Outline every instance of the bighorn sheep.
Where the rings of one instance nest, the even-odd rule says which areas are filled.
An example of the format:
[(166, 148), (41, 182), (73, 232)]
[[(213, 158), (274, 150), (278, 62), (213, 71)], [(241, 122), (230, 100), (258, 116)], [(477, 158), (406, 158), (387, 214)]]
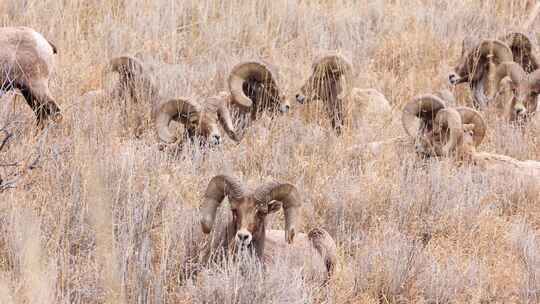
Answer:
[(279, 78), (279, 74), (276, 67), (263, 61), (249, 61), (242, 62), (233, 67), (228, 78), (228, 86), (231, 94), (230, 99), (231, 103), (243, 120), (248, 113), (252, 121), (256, 120), (265, 111), (272, 113), (280, 112), (285, 113), (289, 111), (290, 107), (288, 100), (280, 91), (278, 84)]
[(511, 122), (518, 122), (523, 121), (532, 115), (534, 115), (537, 109), (538, 97), (540, 93), (540, 69), (528, 74), (524, 71), (521, 65), (515, 62), (503, 62), (496, 70), (495, 76), (496, 92), (495, 98), (502, 93), (503, 79), (507, 78), (512, 92), (512, 96), (507, 108), (508, 113), (508, 117)]
[(50, 117), (54, 121), (60, 121), (62, 117), (59, 108), (51, 94), (48, 82), (54, 67), (54, 56), (57, 52), (56, 47), (39, 33), (33, 29), (26, 27), (0, 27), (0, 91), (6, 91), (14, 89), (20, 90), (27, 103), (32, 109), (36, 117), (38, 126), (43, 127), (45, 121)]
[(484, 40), (471, 50), (467, 52), (466, 40), (464, 40), (462, 48), (462, 54), (457, 66), (455, 67), (454, 72), (449, 75), (449, 80), (452, 85), (456, 85), (461, 83), (468, 82), (473, 94), (473, 99), (475, 107), (480, 108), (484, 108), (488, 105), (489, 100), (485, 93), (490, 75), (495, 67), (503, 62), (509, 61), (513, 61), (513, 54), (509, 47), (503, 42), (499, 40)]
[(346, 119), (345, 99), (348, 95), (353, 71), (351, 62), (342, 55), (333, 53), (321, 56), (315, 60), (312, 66), (312, 73), (300, 90), (300, 94), (296, 94), (296, 100), (301, 104), (316, 100), (321, 100), (324, 104), (333, 128), (340, 135)]
[(181, 123), (185, 126), (185, 132), (188, 138), (193, 139), (197, 138), (204, 144), (216, 145), (221, 143), (221, 133), (218, 126), (218, 120), (228, 135), (235, 141), (240, 141), (239, 137), (234, 130), (230, 113), (227, 107), (229, 95), (221, 94), (208, 98), (203, 102), (181, 98), (168, 99), (162, 96), (159, 89), (140, 60), (131, 56), (120, 56), (112, 59), (104, 70), (104, 74), (110, 72), (117, 72), (119, 76), (118, 82), (110, 89), (95, 91), (85, 94), (86, 97), (92, 96), (102, 98), (122, 99), (131, 98), (135, 104), (146, 104), (151, 110), (150, 116), (155, 120), (156, 128), (159, 139), (166, 143), (174, 143), (179, 138), (172, 134), (168, 127), (172, 119)]
[(159, 97), (159, 90), (140, 60), (131, 56), (119, 56), (110, 60), (108, 64), (102, 72), (104, 80), (106, 74), (110, 72), (116, 72), (119, 76), (118, 80), (113, 87), (89, 92), (85, 93), (82, 98), (86, 99), (90, 98), (95, 99), (120, 99), (131, 98), (134, 103), (141, 103), (150, 102), (153, 107), (154, 103)]
[[(404, 151), (414, 147), (414, 151), (423, 156), (444, 156), (451, 152), (460, 140), (459, 132), (451, 131), (451, 127), (457, 124), (455, 116), (458, 115), (447, 105), (456, 103), (453, 94), (449, 91), (444, 89), (431, 94), (421, 95), (414, 98), (411, 102), (407, 103), (402, 112), (401, 119), (402, 125), (408, 136), (395, 138), (387, 140), (368, 143), (365, 149), (360, 150), (368, 151), (374, 155), (379, 155), (381, 151), (390, 148), (394, 151)], [(350, 152), (359, 150), (357, 146)]]
[(484, 169), (497, 170), (510, 170), (517, 174), (540, 181), (540, 162), (531, 160), (521, 161), (515, 159), (504, 155), (495, 154), (484, 152), (477, 152), (476, 148), (479, 146), (484, 139), (487, 127), (483, 118), (477, 111), (470, 108), (462, 107), (456, 109), (460, 115), (462, 123), (463, 139), (460, 144), (456, 146), (455, 153), (456, 158), (462, 162), (474, 165), (478, 165)]
[(185, 126), (185, 132), (188, 138), (192, 140), (196, 138), (212, 145), (216, 145), (221, 143), (221, 133), (218, 127), (218, 120), (230, 138), (238, 142), (241, 138), (235, 131), (227, 104), (227, 93), (222, 93), (219, 95), (208, 98), (205, 102), (199, 103), (193, 100), (183, 99), (172, 99), (164, 102), (158, 105), (155, 110), (155, 119), (157, 132), (160, 139), (166, 143), (173, 143), (177, 141), (177, 137), (171, 133), (168, 127), (172, 120), (180, 122)]
[(448, 156), (462, 140), (461, 121), (458, 114), (455, 109), (447, 107), (442, 99), (434, 95), (426, 94), (417, 97), (406, 105), (403, 111), (402, 118), (403, 127), (408, 135), (415, 140), (415, 146), (416, 150), (419, 154), (431, 156)]
[[(218, 234), (213, 243), (209, 243), (207, 257), (216, 252), (234, 255), (241, 251), (252, 253), (261, 261), (265, 263), (272, 262), (273, 258), (281, 253), (288, 252), (294, 260), (301, 263), (311, 261), (319, 265), (324, 265), (323, 269), (316, 269), (326, 277), (330, 277), (337, 262), (337, 252), (335, 242), (325, 230), (316, 228), (312, 230), (307, 234), (297, 233), (297, 224), (302, 201), (296, 187), (288, 183), (272, 182), (264, 184), (253, 190), (248, 190), (238, 179), (224, 175), (219, 175), (212, 178), (208, 184), (200, 210), (201, 214), (201, 224), (203, 232), (209, 234), (214, 228)], [(232, 219), (223, 229), (214, 226), (217, 208), (227, 196), (232, 213)], [(284, 209), (285, 223), (285, 230), (266, 230), (267, 215), (275, 212), (282, 208)]]
[(528, 37), (524, 33), (516, 32), (511, 32), (504, 36), (499, 39), (508, 45), (512, 52), (513, 56), (513, 61), (519, 64), (523, 69), (527, 73), (531, 73), (536, 70), (540, 68), (540, 59), (537, 54), (533, 53), (533, 45)]

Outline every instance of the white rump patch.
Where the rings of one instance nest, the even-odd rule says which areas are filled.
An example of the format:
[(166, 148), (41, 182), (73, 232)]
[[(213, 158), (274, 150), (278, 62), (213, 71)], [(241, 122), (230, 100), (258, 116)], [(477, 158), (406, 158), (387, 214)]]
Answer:
[(54, 67), (54, 52), (53, 48), (47, 40), (39, 33), (33, 30), (32, 35), (34, 39), (36, 44), (36, 48), (39, 55), (42, 58), (48, 63), (51, 68)]
[(54, 52), (52, 47), (48, 41), (39, 33), (35, 31), (32, 31), (32, 34), (36, 43), (36, 45), (39, 51), (43, 52), (44, 53), (40, 55), (43, 55), (44, 57), (53, 55)]

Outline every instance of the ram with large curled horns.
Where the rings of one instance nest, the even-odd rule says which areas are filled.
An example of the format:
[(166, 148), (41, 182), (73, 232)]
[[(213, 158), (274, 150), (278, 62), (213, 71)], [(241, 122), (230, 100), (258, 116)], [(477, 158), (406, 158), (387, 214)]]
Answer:
[(387, 140), (368, 143), (366, 147), (356, 146), (349, 150), (352, 152), (360, 150), (369, 152), (373, 155), (378, 155), (383, 151), (389, 148), (394, 152), (399, 151), (413, 150), (418, 154), (425, 157), (438, 156), (446, 156), (452, 153), (453, 149), (457, 146), (461, 139), (460, 132), (453, 129), (455, 127), (459, 128), (459, 118), (457, 120), (455, 110), (448, 106), (455, 103), (455, 99), (452, 93), (446, 90), (442, 90), (432, 94), (419, 95), (405, 105), (401, 115), (401, 122), (407, 136), (394, 138)]
[(230, 92), (230, 102), (242, 121), (242, 125), (246, 125), (248, 114), (251, 121), (258, 119), (263, 112), (268, 112), (271, 114), (288, 112), (290, 108), (289, 101), (280, 90), (279, 85), (279, 74), (277, 68), (269, 63), (259, 60), (240, 62), (233, 67), (228, 78), (228, 85)]
[[(290, 253), (294, 260), (303, 265), (307, 263), (322, 266), (315, 269), (318, 273), (322, 273), (325, 280), (330, 277), (337, 262), (337, 252), (335, 242), (325, 230), (317, 228), (312, 230), (307, 234), (297, 232), (299, 216), (302, 201), (296, 187), (290, 183), (272, 182), (264, 184), (253, 190), (246, 188), (242, 182), (233, 177), (225, 175), (219, 175), (212, 178), (208, 184), (200, 210), (201, 214), (201, 224), (203, 232), (207, 234), (214, 230), (214, 242), (207, 247), (207, 256), (220, 252), (234, 256), (240, 251), (250, 253), (264, 263), (271, 263), (276, 256), (283, 253)], [(232, 220), (223, 227), (214, 227), (217, 209), (222, 203), (227, 196), (232, 214)], [(266, 230), (267, 215), (275, 212), (283, 208), (285, 221), (285, 230)]]
[(463, 133), (462, 139), (454, 149), (453, 155), (455, 159), (463, 164), (478, 166), (485, 170), (499, 171), (505, 174), (511, 174), (517, 176), (521, 176), (534, 183), (538, 186), (536, 190), (540, 193), (540, 161), (528, 160), (522, 161), (503, 155), (484, 152), (478, 152), (477, 149), (485, 137), (487, 126), (484, 119), (480, 113), (473, 109), (465, 107), (460, 107), (456, 109), (462, 124), (460, 129)]
[(24, 97), (27, 103), (32, 109), (36, 117), (38, 126), (43, 127), (46, 120), (50, 118), (54, 121), (58, 121), (62, 118), (60, 110), (51, 93), (49, 87), (49, 79), (53, 71), (54, 65), (54, 56), (57, 52), (56, 47), (39, 33), (33, 29), (26, 27), (0, 27), (0, 94), (4, 91), (18, 89)]
[(503, 92), (503, 87), (510, 88), (511, 94), (509, 101), (503, 101), (506, 105), (506, 115), (510, 122), (515, 122), (522, 123), (536, 113), (538, 105), (538, 97), (540, 93), (540, 70), (536, 70), (528, 75), (521, 65), (515, 62), (505, 62), (497, 67), (495, 75), (496, 93), (495, 98)]
[(533, 44), (527, 35), (521, 32), (510, 32), (499, 39), (503, 42), (506, 43), (511, 50), (513, 55), (513, 61), (519, 64), (523, 69), (527, 73), (531, 73), (536, 70), (540, 68), (540, 58), (538, 54), (534, 50)]
[(341, 134), (346, 118), (346, 99), (349, 92), (352, 75), (352, 65), (349, 60), (342, 55), (337, 53), (330, 53), (321, 56), (315, 60), (312, 66), (312, 73), (300, 90), (301, 92), (295, 96), (297, 101), (302, 104), (317, 100), (323, 102), (332, 126), (338, 134)]
[(499, 64), (513, 60), (513, 55), (511, 49), (502, 41), (489, 39), (481, 41), (479, 44), (471, 48), (467, 47), (467, 39), (464, 39), (462, 47), (462, 53), (457, 65), (454, 69), (454, 72), (449, 75), (449, 80), (452, 85), (456, 85), (462, 83), (468, 83), (472, 91), (474, 106), (481, 109), (486, 108), (490, 100), (487, 95), (486, 91), (489, 85), (489, 80), (494, 71)]
[(222, 142), (219, 123), (232, 139), (236, 141), (240, 140), (232, 123), (232, 119), (226, 102), (227, 94), (221, 94), (200, 100), (181, 98), (167, 98), (161, 95), (159, 89), (140, 60), (131, 56), (120, 56), (112, 59), (104, 70), (104, 74), (111, 72), (117, 72), (119, 76), (118, 81), (110, 88), (86, 93), (82, 98), (98, 98), (102, 100), (130, 99), (136, 104), (151, 109), (150, 114), (154, 121), (159, 139), (164, 143), (171, 144), (177, 142), (180, 136), (173, 134), (169, 128), (169, 124), (174, 120), (183, 124), (186, 137), (192, 140), (196, 139), (203, 144), (216, 145)]
[(406, 105), (403, 111), (402, 118), (403, 127), (408, 135), (414, 140), (416, 151), (420, 154), (428, 156), (449, 156), (462, 141), (463, 132), (461, 120), (456, 109), (445, 106), (445, 101), (437, 96), (430, 94), (425, 94), (417, 97)]
[(174, 143), (178, 140), (178, 136), (174, 135), (169, 129), (169, 125), (173, 120), (183, 124), (186, 137), (192, 140), (196, 139), (203, 144), (217, 145), (222, 142), (221, 133), (217, 124), (221, 125), (229, 137), (235, 141), (240, 141), (241, 137), (237, 133), (233, 124), (230, 112), (225, 102), (226, 98), (225, 93), (222, 94), (208, 98), (202, 102), (198, 102), (194, 100), (178, 98), (168, 100), (161, 103), (155, 108), (154, 113), (156, 127), (159, 138), (165, 143)]
[[(483, 118), (479, 112), (473, 109), (466, 107), (459, 107), (455, 108), (442, 108), (438, 110), (433, 121), (435, 127), (433, 129), (441, 129), (441, 121), (446, 124), (447, 131), (442, 133), (447, 133), (449, 138), (455, 138), (456, 140), (446, 140), (445, 148), (439, 150), (445, 151), (444, 155), (463, 163), (482, 167), (483, 169), (498, 170), (534, 179), (534, 181), (540, 186), (540, 162), (531, 160), (523, 161), (517, 160), (507, 156), (484, 152), (477, 152), (477, 148), (479, 147), (486, 135), (487, 127)], [(431, 137), (436, 140), (443, 137), (435, 135), (441, 132), (434, 131)], [(430, 151), (437, 151), (436, 146)], [(445, 143), (444, 139), (438, 145)], [(431, 97), (427, 100), (434, 100)]]

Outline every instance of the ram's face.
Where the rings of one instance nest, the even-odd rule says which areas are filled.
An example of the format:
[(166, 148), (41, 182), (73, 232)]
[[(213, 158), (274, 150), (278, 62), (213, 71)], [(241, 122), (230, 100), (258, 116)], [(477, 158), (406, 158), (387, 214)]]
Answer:
[(218, 126), (218, 118), (216, 113), (202, 112), (189, 116), (185, 123), (186, 128), (191, 137), (196, 137), (200, 139), (204, 143), (209, 144), (213, 146), (221, 144), (221, 134), (220, 130)]
[(537, 92), (533, 86), (528, 82), (524, 81), (516, 86), (512, 87), (513, 98), (512, 99), (510, 113), (510, 120), (514, 122), (518, 122), (526, 120), (528, 117), (536, 112), (539, 92)]
[(235, 237), (235, 242), (240, 246), (249, 246), (259, 233), (261, 229), (264, 229), (264, 223), (266, 216), (270, 213), (277, 211), (281, 207), (281, 203), (275, 201), (265, 204), (257, 203), (254, 199), (247, 197), (240, 200), (231, 202), (231, 209), (233, 217), (234, 227), (236, 232)]
[(440, 143), (439, 136), (431, 129), (429, 130), (425, 130), (421, 132), (420, 136), (417, 137), (415, 143), (415, 148), (416, 152), (420, 155), (427, 156), (431, 156), (435, 154), (436, 149), (440, 146), (439, 141)]
[(462, 45), (461, 54), (453, 71), (450, 73), (449, 78), (450, 84), (455, 85), (464, 82), (468, 82), (469, 67), (470, 63), (468, 59), (468, 55), (474, 48), (475, 41), (472, 37), (468, 37), (463, 40)]

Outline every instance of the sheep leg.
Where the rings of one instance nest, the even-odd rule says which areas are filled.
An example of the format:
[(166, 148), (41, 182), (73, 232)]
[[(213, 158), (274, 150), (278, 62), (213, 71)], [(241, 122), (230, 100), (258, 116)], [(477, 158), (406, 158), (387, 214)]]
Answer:
[(487, 107), (487, 97), (485, 96), (484, 89), (484, 84), (482, 80), (478, 81), (471, 82), (471, 88), (473, 92), (473, 101), (475, 108), (483, 110)]
[(327, 112), (331, 120), (331, 124), (333, 129), (334, 129), (339, 136), (340, 134), (341, 136), (344, 123), (343, 104), (341, 100), (338, 101), (332, 105), (332, 104), (327, 105)]
[(328, 281), (334, 272), (338, 262), (337, 254), (337, 250), (335, 242), (327, 231), (319, 228), (315, 228), (308, 233), (308, 237), (311, 244), (312, 248), (314, 248), (323, 260), (326, 270), (326, 275), (324, 279), (324, 285), (328, 284)]

